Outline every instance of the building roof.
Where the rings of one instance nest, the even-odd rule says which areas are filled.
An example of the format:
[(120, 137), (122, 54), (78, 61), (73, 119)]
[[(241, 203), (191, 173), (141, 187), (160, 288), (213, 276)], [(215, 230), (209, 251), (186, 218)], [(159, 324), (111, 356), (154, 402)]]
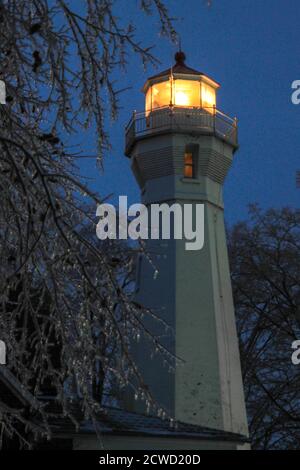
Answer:
[(174, 66), (156, 74), (148, 78), (147, 83), (150, 81), (155, 80), (161, 77), (169, 76), (178, 74), (183, 75), (196, 75), (205, 77), (211, 81), (217, 86), (219, 86), (219, 84), (205, 74), (199, 71), (187, 66), (185, 63), (186, 56), (185, 56), (184, 52), (180, 51), (175, 54), (175, 61), (176, 61)]
[[(163, 437), (186, 438), (209, 440), (244, 442), (248, 441), (247, 437), (237, 434), (186, 423), (178, 422), (172, 424), (169, 419), (164, 419), (154, 416), (149, 416), (142, 414), (127, 411), (114, 407), (103, 407), (97, 418), (97, 427), (99, 432), (103, 434), (151, 436)], [(75, 427), (71, 420), (58, 414), (51, 422), (51, 427), (54, 433), (60, 434), (75, 434)], [(79, 424), (78, 433), (83, 434), (91, 434), (96, 432), (93, 425), (89, 420), (84, 420), (81, 412), (77, 409), (75, 417)]]
[(15, 406), (22, 405), (27, 405), (34, 409), (39, 409), (40, 404), (28, 390), (26, 390), (15, 376), (8, 368), (6, 365), (0, 365), (0, 396), (4, 403), (7, 399), (10, 404), (14, 403)]
[(184, 53), (180, 51), (175, 54), (175, 60), (176, 62), (174, 66), (159, 73), (149, 78), (151, 80), (162, 76), (169, 75), (172, 73), (184, 74), (203, 75), (205, 75), (201, 72), (196, 70), (189, 67), (185, 64), (185, 61), (186, 57)]
[[(168, 419), (163, 419), (157, 416), (152, 416), (128, 411), (115, 407), (103, 406), (96, 416), (97, 426), (97, 431), (102, 434), (146, 436), (181, 438), (188, 438), (206, 440), (240, 442), (248, 442), (247, 437), (242, 435), (197, 425), (180, 422), (173, 423)], [(80, 406), (80, 402), (73, 402), (70, 406), (70, 414), (72, 418), (64, 415), (61, 409), (61, 405), (52, 397), (41, 396), (39, 400), (33, 397), (31, 393), (24, 390), (20, 383), (10, 371), (4, 366), (0, 366), (0, 385), (7, 387), (7, 391), (8, 397), (16, 397), (20, 403), (26, 404), (32, 409), (38, 410), (42, 401), (44, 410), (50, 416), (49, 423), (55, 437), (63, 437), (72, 436), (76, 434), (95, 434), (95, 428), (90, 420), (85, 419)], [(37, 414), (35, 418), (37, 426), (42, 425)]]

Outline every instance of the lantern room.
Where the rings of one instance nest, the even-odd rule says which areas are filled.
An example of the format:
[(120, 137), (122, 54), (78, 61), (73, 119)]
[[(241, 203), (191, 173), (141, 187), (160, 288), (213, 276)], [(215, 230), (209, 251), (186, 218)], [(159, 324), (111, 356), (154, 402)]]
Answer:
[(145, 109), (141, 111), (134, 111), (131, 119), (126, 127), (125, 138), (125, 154), (129, 156), (133, 147), (138, 140), (152, 137), (157, 134), (168, 133), (188, 133), (192, 132), (201, 135), (214, 135), (237, 148), (237, 120), (226, 115), (217, 108), (216, 95), (220, 85), (207, 75), (189, 67), (185, 63), (185, 54), (181, 50), (175, 54), (176, 64), (158, 74), (151, 77), (147, 80), (143, 88), (145, 96)]
[(214, 113), (216, 106), (216, 92), (220, 85), (206, 75), (191, 68), (185, 65), (185, 55), (182, 51), (175, 53), (175, 58), (176, 62), (174, 66), (148, 79), (143, 89), (145, 96), (145, 110), (147, 114), (157, 109), (168, 107), (195, 108), (200, 108), (205, 110), (210, 113)]

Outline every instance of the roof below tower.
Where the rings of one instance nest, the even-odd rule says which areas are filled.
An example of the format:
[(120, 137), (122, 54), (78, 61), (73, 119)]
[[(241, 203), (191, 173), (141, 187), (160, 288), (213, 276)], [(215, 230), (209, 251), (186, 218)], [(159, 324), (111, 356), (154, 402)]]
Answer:
[[(98, 431), (103, 434), (125, 435), (140, 435), (181, 438), (187, 438), (222, 441), (231, 441), (243, 443), (248, 441), (247, 437), (233, 433), (181, 422), (176, 422), (176, 424), (171, 424), (169, 420), (160, 418), (156, 416), (149, 416), (112, 407), (103, 407), (97, 418), (97, 423)], [(85, 434), (95, 434), (95, 429), (93, 425), (90, 421), (84, 420), (83, 415), (78, 405), (73, 408), (74, 417), (80, 426), (76, 433), (74, 423), (60, 413), (54, 413), (51, 422), (51, 427), (54, 434)], [(53, 405), (51, 407), (54, 412)]]

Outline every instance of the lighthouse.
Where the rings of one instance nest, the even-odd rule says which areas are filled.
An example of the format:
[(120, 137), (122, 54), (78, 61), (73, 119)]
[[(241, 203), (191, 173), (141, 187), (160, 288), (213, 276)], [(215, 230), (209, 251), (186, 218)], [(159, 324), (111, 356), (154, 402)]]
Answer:
[[(162, 356), (153, 352), (153, 340), (144, 336), (132, 349), (146, 385), (162, 408), (177, 421), (247, 436), (248, 431), (238, 343), (224, 223), (223, 184), (238, 146), (237, 121), (220, 111), (217, 106), (217, 92), (220, 86), (216, 81), (205, 74), (187, 66), (185, 55), (182, 51), (176, 53), (174, 66), (149, 78), (142, 89), (145, 95), (145, 109), (141, 112), (135, 112), (126, 129), (126, 156), (130, 158), (131, 167), (141, 191), (141, 202), (149, 208), (153, 204), (167, 204), (171, 211), (173, 204), (190, 205), (193, 211), (197, 205), (203, 204), (204, 216), (204, 243), (200, 250), (186, 250), (186, 240), (173, 237), (166, 239), (160, 236), (145, 241), (145, 249), (148, 255), (140, 255), (137, 264), (135, 300), (153, 312), (161, 320), (145, 319), (147, 328), (157, 337), (165, 349), (167, 355), (175, 359), (170, 371)], [(143, 413), (144, 403), (129, 393), (126, 402), (127, 410)]]

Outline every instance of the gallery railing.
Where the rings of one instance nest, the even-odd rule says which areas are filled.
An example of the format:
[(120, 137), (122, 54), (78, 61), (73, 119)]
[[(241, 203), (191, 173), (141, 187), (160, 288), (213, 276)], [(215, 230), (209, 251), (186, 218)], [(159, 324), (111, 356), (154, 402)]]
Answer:
[(215, 108), (191, 108), (171, 107), (167, 107), (159, 108), (152, 111), (144, 112), (134, 112), (132, 117), (126, 128), (126, 146), (125, 153), (128, 154), (133, 144), (136, 139), (157, 133), (170, 132), (196, 132), (204, 134), (216, 135), (229, 143), (237, 146), (237, 120), (230, 117)]

